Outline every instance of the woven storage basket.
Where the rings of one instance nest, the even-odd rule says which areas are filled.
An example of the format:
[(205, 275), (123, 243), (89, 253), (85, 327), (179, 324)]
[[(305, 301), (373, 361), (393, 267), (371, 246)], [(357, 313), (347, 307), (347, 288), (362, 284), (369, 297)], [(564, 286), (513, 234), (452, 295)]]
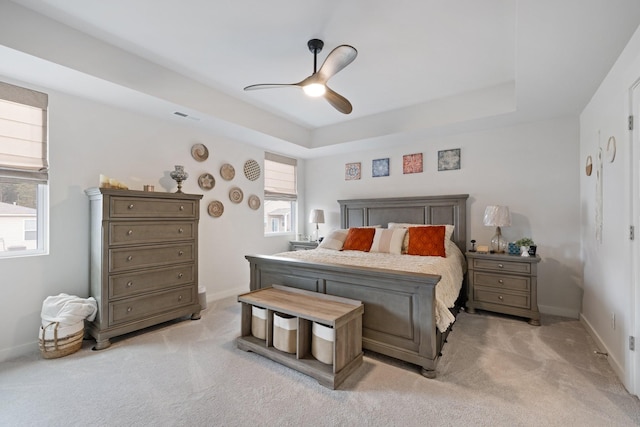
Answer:
[[(52, 322), (45, 326), (41, 326), (40, 331), (39, 346), (42, 356), (47, 359), (59, 358), (77, 352), (82, 346), (84, 334), (84, 326), (82, 323), (82, 328), (71, 334), (61, 337), (58, 336), (59, 326), (59, 322)], [(53, 335), (52, 339), (46, 337)]]

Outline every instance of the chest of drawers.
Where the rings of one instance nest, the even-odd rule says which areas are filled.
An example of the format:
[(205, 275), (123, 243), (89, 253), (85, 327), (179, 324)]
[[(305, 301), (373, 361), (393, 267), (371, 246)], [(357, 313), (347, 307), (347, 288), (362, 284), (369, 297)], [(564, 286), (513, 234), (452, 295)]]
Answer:
[(467, 276), (468, 288), (467, 311), (474, 314), (476, 309), (480, 309), (528, 318), (531, 325), (540, 325), (540, 316), (537, 303), (537, 265), (540, 261), (540, 256), (526, 257), (497, 254), (482, 254), (469, 252), (466, 254), (468, 266)]
[(88, 324), (88, 331), (96, 340), (95, 349), (99, 350), (109, 347), (111, 338), (170, 320), (189, 315), (194, 319), (200, 319), (200, 307), (198, 297), (198, 236), (199, 202), (202, 196), (179, 193), (162, 193), (109, 189), (94, 188), (85, 190), (90, 200), (90, 225), (91, 229), (90, 256), (90, 294), (98, 302), (98, 311), (95, 321)]

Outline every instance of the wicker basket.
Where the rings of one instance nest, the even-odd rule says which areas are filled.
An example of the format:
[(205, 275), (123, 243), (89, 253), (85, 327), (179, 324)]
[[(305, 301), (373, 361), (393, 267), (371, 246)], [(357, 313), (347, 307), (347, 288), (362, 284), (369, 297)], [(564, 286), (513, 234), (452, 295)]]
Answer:
[[(84, 326), (82, 321), (81, 329), (78, 330), (69, 335), (61, 337), (58, 336), (59, 329), (65, 329), (63, 328), (59, 328), (59, 322), (52, 322), (47, 325), (40, 327), (39, 347), (42, 355), (45, 359), (58, 358), (69, 355), (78, 351), (82, 346), (84, 334)], [(46, 338), (52, 335), (52, 338)]]

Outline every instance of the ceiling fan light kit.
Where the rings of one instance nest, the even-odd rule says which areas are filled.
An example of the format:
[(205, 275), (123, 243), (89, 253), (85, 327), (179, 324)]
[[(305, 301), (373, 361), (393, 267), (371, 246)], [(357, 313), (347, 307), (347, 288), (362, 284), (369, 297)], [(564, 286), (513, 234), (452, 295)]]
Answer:
[(332, 50), (327, 56), (319, 71), (317, 68), (317, 54), (320, 53), (324, 45), (323, 41), (318, 39), (310, 39), (307, 44), (310, 51), (314, 56), (314, 61), (313, 74), (298, 83), (286, 84), (257, 84), (248, 86), (243, 89), (246, 91), (260, 89), (297, 86), (302, 88), (308, 96), (317, 97), (323, 96), (335, 109), (345, 114), (349, 114), (353, 110), (351, 103), (345, 98), (328, 87), (326, 83), (332, 77), (352, 62), (357, 57), (357, 50), (353, 47), (349, 45), (341, 45)]

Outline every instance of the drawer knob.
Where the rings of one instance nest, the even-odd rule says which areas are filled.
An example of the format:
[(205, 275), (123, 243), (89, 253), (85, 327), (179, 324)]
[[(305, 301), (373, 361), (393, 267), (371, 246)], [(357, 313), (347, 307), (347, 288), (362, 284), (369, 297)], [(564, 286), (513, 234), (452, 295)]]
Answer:
[(182, 295), (179, 295), (178, 297), (178, 301), (182, 301), (183, 298)]
[(181, 234), (185, 231), (181, 228), (179, 228), (178, 233)]
[(504, 268), (504, 265), (502, 264), (498, 264), (499, 269), (500, 268)]
[(128, 230), (127, 234), (130, 235), (134, 234), (132, 233), (134, 232), (130, 229), (131, 230)]
[(498, 299), (501, 301), (503, 301), (503, 296), (499, 295), (501, 296), (498, 296)]
[(184, 253), (181, 249), (178, 253), (179, 256), (182, 256)]
[(132, 307), (128, 307), (127, 310), (128, 314), (129, 313), (132, 311)]
[(129, 288), (133, 286), (133, 285), (132, 281), (128, 281), (130, 282), (127, 282), (126, 287)]
[(177, 276), (179, 277), (177, 278), (181, 278), (179, 279), (183, 278), (183, 273), (179, 272)]
[(127, 257), (127, 261), (131, 261), (132, 260), (132, 256), (131, 255)]
[(128, 209), (133, 209), (134, 208), (134, 204), (129, 204), (128, 207)]
[(184, 210), (184, 206), (182, 204), (179, 209), (181, 210), (179, 211), (183, 211)]
[(504, 283), (503, 279), (499, 279), (498, 282), (499, 284), (503, 284)]

